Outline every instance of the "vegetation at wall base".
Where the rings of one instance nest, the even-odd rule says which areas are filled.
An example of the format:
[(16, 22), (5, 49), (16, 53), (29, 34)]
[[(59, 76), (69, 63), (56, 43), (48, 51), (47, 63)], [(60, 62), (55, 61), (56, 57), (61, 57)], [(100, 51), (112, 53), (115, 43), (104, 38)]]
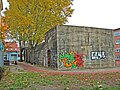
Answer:
[(0, 81), (3, 76), (4, 68), (4, 67), (0, 67)]

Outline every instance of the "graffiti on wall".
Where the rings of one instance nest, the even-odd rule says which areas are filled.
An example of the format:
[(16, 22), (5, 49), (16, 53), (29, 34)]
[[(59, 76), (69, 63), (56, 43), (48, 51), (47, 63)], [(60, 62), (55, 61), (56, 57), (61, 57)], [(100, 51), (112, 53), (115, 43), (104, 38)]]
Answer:
[(105, 59), (106, 55), (105, 57), (105, 51), (92, 51), (91, 54), (91, 60), (94, 60)]
[(69, 68), (83, 67), (83, 61), (84, 63), (83, 57), (84, 59), (84, 54), (78, 53), (73, 53), (73, 51), (69, 52), (71, 53), (66, 53), (63, 55), (64, 54), (59, 54), (59, 58), (60, 62), (63, 62), (64, 67)]

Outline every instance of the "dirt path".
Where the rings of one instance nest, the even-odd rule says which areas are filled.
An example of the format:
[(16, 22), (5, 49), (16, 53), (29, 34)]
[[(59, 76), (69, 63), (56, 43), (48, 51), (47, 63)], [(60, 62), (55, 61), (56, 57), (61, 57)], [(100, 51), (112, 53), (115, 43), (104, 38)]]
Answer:
[(48, 74), (77, 74), (90, 73), (105, 73), (116, 72), (120, 72), (120, 67), (109, 68), (101, 69), (90, 69), (78, 70), (64, 71), (54, 70), (46, 68), (40, 67), (35, 66), (28, 63), (22, 62), (20, 62), (17, 64), (25, 70), (29, 72), (40, 72)]

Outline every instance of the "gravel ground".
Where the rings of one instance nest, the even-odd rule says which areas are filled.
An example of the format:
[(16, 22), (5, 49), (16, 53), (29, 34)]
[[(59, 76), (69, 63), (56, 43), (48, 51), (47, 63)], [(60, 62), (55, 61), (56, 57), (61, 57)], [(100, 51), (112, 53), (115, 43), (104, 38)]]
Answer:
[[(38, 72), (51, 73), (58, 74), (56, 73), (63, 74), (74, 74), (87, 73), (95, 73), (102, 72), (100, 73), (104, 72), (102, 73), (115, 72), (120, 72), (120, 67), (107, 68), (101, 69), (84, 69), (80, 70), (82, 69), (77, 69), (65, 71), (59, 70), (55, 70), (42, 67), (37, 67), (39, 66), (32, 65), (28, 63), (23, 62), (19, 62), (18, 65), (14, 66), (17, 68), (14, 68), (15, 70), (20, 69), (21, 70), (25, 70), (31, 72)], [(13, 69), (12, 71), (14, 71)]]

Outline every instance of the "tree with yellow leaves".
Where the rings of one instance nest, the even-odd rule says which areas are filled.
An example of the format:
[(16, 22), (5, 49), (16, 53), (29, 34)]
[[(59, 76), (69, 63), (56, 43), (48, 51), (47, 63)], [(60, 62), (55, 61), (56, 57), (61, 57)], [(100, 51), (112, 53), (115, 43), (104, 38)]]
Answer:
[(68, 17), (70, 17), (73, 11), (73, 9), (71, 9), (72, 3), (72, 1), (70, 0), (8, 0), (8, 1), (10, 5), (9, 9), (6, 10), (5, 13), (4, 13), (7, 18), (6, 17), (6, 21), (9, 26), (9, 30), (12, 37), (19, 41), (21, 47), (21, 42), (28, 42), (28, 46), (31, 48), (36, 46), (37, 45), (41, 43), (41, 42), (44, 38), (45, 33), (52, 28), (57, 25), (61, 25), (66, 23), (64, 22), (67, 22)]
[(5, 45), (6, 47), (5, 43), (5, 39), (7, 36), (8, 32), (7, 27), (8, 29), (8, 25), (4, 22), (5, 17), (1, 16), (0, 19), (0, 42), (1, 40), (4, 45), (4, 48), (6, 48)]

